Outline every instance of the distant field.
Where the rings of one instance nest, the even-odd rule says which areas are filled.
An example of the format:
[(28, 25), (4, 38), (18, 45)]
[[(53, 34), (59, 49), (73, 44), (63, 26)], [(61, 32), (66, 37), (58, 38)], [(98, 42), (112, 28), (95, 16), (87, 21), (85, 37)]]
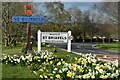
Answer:
[(120, 42), (116, 43), (111, 43), (99, 44), (95, 45), (99, 48), (102, 48), (103, 49), (116, 51), (120, 51)]

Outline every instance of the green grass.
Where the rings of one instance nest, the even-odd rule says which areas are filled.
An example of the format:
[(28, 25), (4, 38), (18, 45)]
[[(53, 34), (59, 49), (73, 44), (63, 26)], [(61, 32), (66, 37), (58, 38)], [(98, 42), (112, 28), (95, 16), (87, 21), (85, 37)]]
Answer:
[(99, 44), (95, 45), (99, 48), (101, 48), (107, 50), (120, 51), (120, 45), (119, 47), (120, 43), (120, 42), (118, 43), (111, 43)]
[(76, 54), (74, 54), (70, 52), (67, 52), (58, 48), (57, 49), (57, 53), (56, 53), (59, 59), (60, 58), (66, 59), (66, 61), (72, 63), (70, 62), (74, 62), (73, 57), (79, 56)]
[(26, 66), (22, 67), (18, 65), (14, 66), (12, 66), (8, 64), (3, 64), (2, 67), (2, 78), (36, 78), (36, 76), (32, 73), (34, 72), (30, 72), (32, 71), (27, 67)]
[(2, 54), (11, 55), (17, 54), (21, 54), (22, 52), (22, 50), (24, 46), (24, 44), (19, 44), (15, 47), (4, 47), (6, 46), (2, 45)]
[(0, 56), (2, 53), (2, 46), (0, 42)]
[[(24, 66), (25, 67), (20, 67), (19, 65), (15, 66), (13, 66), (6, 64), (8, 65), (4, 64), (2, 66), (2, 74), (3, 78), (34, 78), (35, 76), (36, 75), (32, 74), (33, 73), (29, 71), (31, 71), (28, 67)], [(3, 45), (2, 53), (6, 55), (9, 55), (18, 54), (20, 54), (18, 55), (23, 54), (22, 51), (23, 45), (18, 45), (18, 46), (11, 48), (5, 48)], [(56, 48), (57, 52), (54, 53), (59, 57), (57, 58), (65, 58), (66, 60), (66, 62), (72, 62), (75, 61), (69, 58), (74, 57), (78, 55), (71, 53), (69, 53), (58, 48)], [(42, 50), (48, 50), (54, 52), (55, 48), (51, 47), (50, 48), (46, 47), (42, 47)], [(35, 46), (33, 46), (33, 50), (37, 50), (37, 47)]]
[[(12, 66), (8, 64), (3, 64), (2, 67), (2, 78), (35, 78), (35, 76), (28, 67), (24, 66), (25, 67), (18, 66), (20, 65)], [(23, 45), (19, 44), (21, 45), (16, 45), (18, 46), (12, 48), (8, 47), (10, 48), (5, 48), (4, 44), (3, 46), (2, 44), (2, 53), (6, 55), (12, 55), (16, 54), (20, 55), (23, 54), (22, 51)]]

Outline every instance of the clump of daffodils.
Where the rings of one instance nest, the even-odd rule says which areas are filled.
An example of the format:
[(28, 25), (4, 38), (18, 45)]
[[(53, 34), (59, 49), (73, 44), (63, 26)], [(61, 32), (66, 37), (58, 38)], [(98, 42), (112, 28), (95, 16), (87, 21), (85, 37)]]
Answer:
[(12, 56), (3, 54), (3, 58), (1, 58), (2, 62), (6, 64), (10, 64), (15, 65), (19, 64), (28, 65), (29, 64), (38, 62), (40, 64), (44, 62), (48, 62), (50, 60), (54, 58), (54, 56), (52, 52), (48, 52), (46, 49), (45, 51), (41, 51), (40, 53), (35, 55), (33, 54), (22, 55), (18, 56), (19, 55), (14, 55)]
[[(40, 76), (40, 78), (44, 78), (45, 79), (44, 75), (45, 75), (48, 77), (46, 78), (57, 79), (55, 78), (60, 79), (69, 79), (67, 80), (72, 79), (101, 79), (116, 78), (120, 76), (120, 71), (118, 69), (118, 61), (110, 62), (105, 61), (97, 58), (95, 57), (97, 56), (89, 54), (83, 55), (82, 54), (79, 56), (74, 58), (74, 62), (73, 63), (69, 63), (62, 59), (54, 59), (47, 62), (45, 62), (41, 65), (38, 67), (41, 69), (37, 70), (38, 76)], [(41, 73), (44, 73), (42, 72), (47, 73), (42, 75)]]
[(30, 54), (25, 56), (23, 55), (20, 56), (14, 55), (13, 56), (7, 55), (8, 56), (4, 55), (4, 57), (2, 59), (2, 63), (15, 65), (19, 64), (26, 65), (33, 61), (33, 56)]
[(82, 55), (82, 54), (72, 59), (73, 60), (75, 61), (71, 62), (71, 63), (66, 61), (66, 59), (63, 59), (59, 58), (56, 56), (51, 52), (45, 51), (43, 51), (36, 55), (34, 55), (28, 54), (30, 55), (26, 55), (16, 56), (18, 55), (10, 56), (5, 56), (5, 54), (3, 60), (2, 58), (3, 63), (8, 64), (19, 64), (23, 63), (26, 64), (26, 63), (30, 65), (31, 69), (35, 75), (43, 79), (58, 79), (62, 80), (67, 79), (65, 80), (74, 79), (107, 79), (109, 78), (114, 79), (118, 79), (116, 78), (120, 77), (120, 70), (118, 64), (118, 60), (117, 60), (113, 62), (105, 61), (101, 59), (96, 58), (96, 56), (91, 54)]

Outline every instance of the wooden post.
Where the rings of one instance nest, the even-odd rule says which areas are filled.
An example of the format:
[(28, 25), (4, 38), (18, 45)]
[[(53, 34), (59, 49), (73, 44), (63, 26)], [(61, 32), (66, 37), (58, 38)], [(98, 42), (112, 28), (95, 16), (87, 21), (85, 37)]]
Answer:
[[(31, 35), (31, 23), (28, 22), (27, 25), (27, 37), (26, 41), (27, 39), (26, 49), (26, 53), (31, 53), (32, 52), (32, 48)], [(24, 15), (27, 16), (32, 16), (32, 12), (33, 6), (30, 4), (26, 4), (24, 7)]]
[(26, 49), (27, 53), (31, 52), (32, 51), (32, 47), (31, 38), (30, 39), (31, 35), (31, 23), (27, 23), (27, 40), (26, 38), (27, 42)]

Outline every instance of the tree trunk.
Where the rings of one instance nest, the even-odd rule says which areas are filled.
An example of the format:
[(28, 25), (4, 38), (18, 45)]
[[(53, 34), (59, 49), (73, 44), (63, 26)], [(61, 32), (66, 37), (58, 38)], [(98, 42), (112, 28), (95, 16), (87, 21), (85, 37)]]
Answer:
[(11, 37), (7, 38), (9, 39), (8, 43), (9, 41), (9, 46), (13, 43), (14, 39), (14, 37), (9, 38)]
[(104, 45), (105, 42), (105, 41), (106, 40), (102, 39)]
[(84, 42), (85, 42), (84, 38), (83, 41)]
[(109, 42), (111, 42), (110, 38), (109, 37)]
[[(4, 31), (5, 43), (5, 47), (8, 47), (8, 37), (6, 28), (5, 29), (4, 27)], [(5, 23), (5, 28), (6, 26), (6, 25)]]
[(5, 37), (5, 47), (8, 47), (9, 46), (8, 43), (7, 37)]
[(81, 42), (85, 42), (85, 37), (83, 35), (81, 36), (83, 41)]
[(85, 42), (85, 39), (83, 37), (83, 42)]
[(92, 39), (91, 37), (91, 41), (92, 43)]

